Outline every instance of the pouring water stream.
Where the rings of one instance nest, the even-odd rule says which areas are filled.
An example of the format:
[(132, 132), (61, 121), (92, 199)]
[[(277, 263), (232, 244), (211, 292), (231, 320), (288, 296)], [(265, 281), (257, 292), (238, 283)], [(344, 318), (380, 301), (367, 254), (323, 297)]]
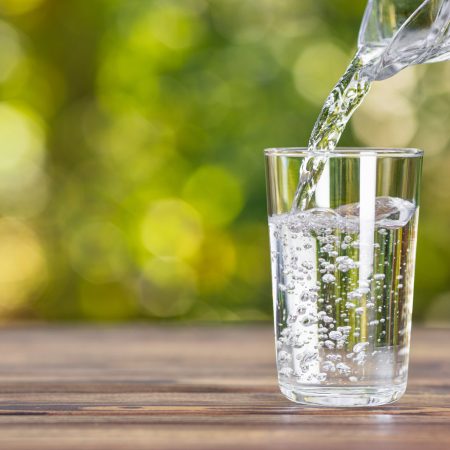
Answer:
[(328, 158), (328, 153), (334, 151), (346, 125), (369, 91), (372, 82), (389, 78), (404, 68), (411, 65), (441, 61), (450, 59), (450, 0), (401, 1), (395, 0), (369, 0), (362, 22), (358, 42), (358, 51), (342, 77), (328, 96), (312, 131), (308, 145), (311, 156), (305, 159), (300, 169), (298, 184), (291, 210), (291, 214), (308, 208)]

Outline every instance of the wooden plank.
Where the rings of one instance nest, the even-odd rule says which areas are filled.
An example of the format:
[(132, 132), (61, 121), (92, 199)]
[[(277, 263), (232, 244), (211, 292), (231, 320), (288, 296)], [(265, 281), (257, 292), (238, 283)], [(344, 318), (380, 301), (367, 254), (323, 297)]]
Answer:
[(154, 327), (141, 325), (125, 327), (53, 327), (7, 328), (0, 330), (0, 449), (12, 449), (164, 449), (293, 448), (318, 449), (388, 449), (450, 449), (450, 350), (446, 344), (450, 337), (450, 330), (416, 329), (413, 338), (409, 388), (402, 400), (394, 405), (369, 409), (327, 409), (298, 406), (284, 399), (278, 391), (275, 373), (272, 329), (266, 326), (206, 327)]

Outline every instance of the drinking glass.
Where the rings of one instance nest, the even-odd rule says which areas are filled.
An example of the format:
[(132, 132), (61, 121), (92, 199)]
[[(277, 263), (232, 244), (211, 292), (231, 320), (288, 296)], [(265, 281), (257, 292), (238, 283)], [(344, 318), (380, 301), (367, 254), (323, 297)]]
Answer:
[(299, 169), (304, 159), (315, 155), (303, 147), (265, 150), (271, 255), (277, 366), (280, 390), (287, 398), (298, 403), (336, 407), (381, 405), (395, 401), (405, 392), (407, 382), (419, 201), (419, 191), (423, 152), (415, 149), (339, 148), (327, 155), (326, 165), (307, 209), (291, 210), (299, 178)]

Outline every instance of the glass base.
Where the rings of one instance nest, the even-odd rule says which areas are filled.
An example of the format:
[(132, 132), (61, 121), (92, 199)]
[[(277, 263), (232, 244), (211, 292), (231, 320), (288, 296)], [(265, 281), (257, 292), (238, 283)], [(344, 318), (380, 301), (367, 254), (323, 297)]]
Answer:
[(309, 386), (296, 387), (280, 385), (280, 390), (285, 397), (294, 402), (306, 405), (328, 407), (361, 407), (385, 405), (397, 401), (404, 393), (406, 389), (406, 383), (404, 384), (386, 387), (347, 387), (325, 386)]

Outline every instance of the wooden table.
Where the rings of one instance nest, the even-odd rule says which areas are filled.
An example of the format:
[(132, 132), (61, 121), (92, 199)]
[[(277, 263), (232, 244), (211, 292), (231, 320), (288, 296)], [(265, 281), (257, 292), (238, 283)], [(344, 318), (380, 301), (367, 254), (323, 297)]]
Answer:
[(269, 326), (201, 327), (158, 327), (140, 325), (123, 327), (53, 327), (9, 328), (0, 330), (0, 450), (65, 449), (241, 449), (378, 449), (450, 449), (450, 330), (416, 329), (413, 335), (410, 382), (407, 394), (395, 405), (370, 409), (323, 409), (298, 406), (286, 400), (279, 394), (275, 377), (272, 330)]

